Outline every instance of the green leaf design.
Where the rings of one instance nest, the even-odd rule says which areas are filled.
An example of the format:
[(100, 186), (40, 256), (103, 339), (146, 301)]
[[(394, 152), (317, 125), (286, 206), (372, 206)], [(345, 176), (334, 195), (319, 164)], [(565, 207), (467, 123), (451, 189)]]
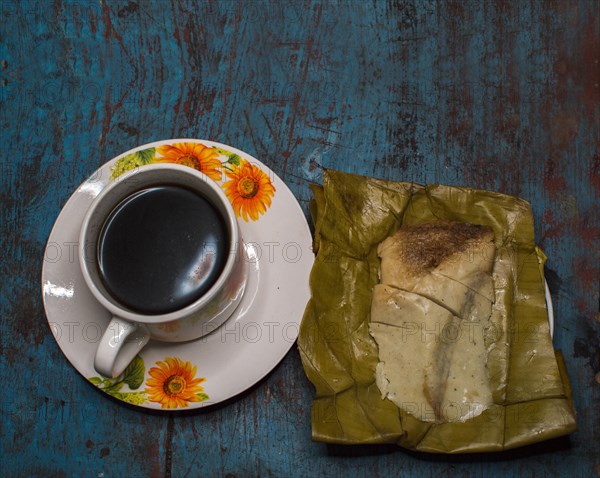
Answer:
[(228, 157), (227, 161), (226, 161), (222, 163), (224, 165), (228, 164), (232, 164), (236, 166), (239, 166), (241, 161), (241, 157), (237, 154), (226, 150), (221, 148), (214, 147), (213, 149), (220, 155)]
[(205, 393), (198, 393), (197, 392), (196, 397), (198, 397), (199, 401), (205, 401), (209, 399), (209, 396)]
[(122, 382), (126, 383), (131, 390), (135, 390), (139, 388), (142, 384), (144, 380), (145, 374), (145, 365), (141, 355), (137, 355), (125, 370), (123, 374)]
[(125, 392), (119, 393), (112, 394), (115, 398), (134, 405), (139, 405), (144, 403), (147, 401), (147, 397), (146, 392)]
[(119, 159), (111, 169), (111, 179), (115, 179), (126, 172), (147, 164), (154, 162), (156, 152), (156, 148), (148, 148), (148, 149), (137, 151)]
[(232, 154), (229, 158), (227, 162), (228, 163), (238, 166), (240, 165), (240, 160), (241, 160), (240, 156), (236, 154)]
[(89, 381), (101, 390), (118, 399), (136, 405), (142, 404), (147, 401), (147, 395), (145, 391), (133, 392), (121, 391), (124, 385), (128, 386), (130, 390), (136, 390), (142, 385), (145, 377), (145, 365), (141, 355), (137, 355), (120, 376), (116, 378), (108, 378), (97, 376), (88, 378)]
[(116, 379), (108, 378), (97, 376), (93, 377), (89, 377), (88, 380), (89, 381), (96, 386), (102, 390), (113, 387), (118, 381)]
[(124, 384), (124, 382), (120, 381), (114, 383), (107, 387), (106, 386), (102, 388), (105, 392), (113, 394), (113, 393), (118, 392), (120, 391)]
[(137, 155), (142, 163), (143, 164), (148, 164), (152, 162), (155, 156), (156, 152), (155, 148), (147, 148), (149, 149), (142, 150), (132, 154)]

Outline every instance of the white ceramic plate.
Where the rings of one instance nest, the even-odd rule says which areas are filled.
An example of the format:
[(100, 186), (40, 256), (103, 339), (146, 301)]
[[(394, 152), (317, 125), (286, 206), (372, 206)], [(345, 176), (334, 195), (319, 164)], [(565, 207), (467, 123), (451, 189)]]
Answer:
[[(126, 152), (102, 166), (75, 191), (62, 210), (52, 230), (46, 247), (42, 275), (43, 300), (48, 321), (59, 346), (72, 365), (86, 378), (103, 391), (121, 400), (140, 407), (169, 410), (198, 408), (222, 402), (246, 390), (267, 375), (281, 360), (296, 340), (302, 315), (310, 295), (307, 281), (314, 261), (311, 244), (311, 234), (302, 210), (291, 192), (279, 177), (258, 160), (237, 149), (215, 142), (192, 139), (176, 139), (147, 144)], [(92, 201), (111, 180), (112, 172), (148, 163), (167, 160), (212, 170), (210, 172), (232, 200), (236, 185), (247, 172), (275, 188), (274, 194), (259, 188), (256, 198), (271, 199), (271, 205), (263, 211), (238, 196), (239, 221), (249, 267), (248, 289), (239, 307), (223, 326), (201, 339), (179, 344), (150, 341), (124, 375), (115, 379), (101, 378), (92, 365), (97, 345), (110, 320), (110, 315), (95, 299), (84, 284), (77, 256), (77, 243), (82, 220)]]

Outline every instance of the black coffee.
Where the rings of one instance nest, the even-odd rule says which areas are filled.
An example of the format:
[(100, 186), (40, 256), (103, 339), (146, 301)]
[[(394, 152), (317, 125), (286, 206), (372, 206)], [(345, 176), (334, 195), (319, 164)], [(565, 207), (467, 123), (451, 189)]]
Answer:
[(168, 313), (189, 305), (204, 294), (216, 281), (223, 269), (229, 253), (229, 236), (225, 223), (213, 205), (198, 193), (179, 186), (160, 186), (142, 190), (133, 194), (121, 202), (111, 213), (104, 224), (99, 238), (97, 254), (102, 280), (111, 295), (127, 308), (136, 312), (150, 315)]

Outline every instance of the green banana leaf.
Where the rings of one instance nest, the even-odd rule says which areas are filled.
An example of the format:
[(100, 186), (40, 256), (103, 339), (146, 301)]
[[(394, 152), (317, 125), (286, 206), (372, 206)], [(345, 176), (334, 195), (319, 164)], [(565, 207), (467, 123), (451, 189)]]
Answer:
[[(314, 245), (316, 260), (310, 276), (311, 299), (307, 305), (300, 330), (298, 344), (305, 372), (317, 390), (312, 409), (312, 432), (314, 440), (332, 443), (354, 444), (395, 443), (404, 448), (437, 453), (463, 453), (500, 451), (572, 433), (576, 427), (567, 374), (560, 353), (555, 353), (549, 333), (543, 274), (544, 254), (535, 244), (532, 214), (529, 204), (521, 199), (493, 192), (440, 185), (423, 186), (419, 184), (387, 181), (326, 170), (323, 187), (313, 186), (313, 199), (310, 209), (315, 228)], [(378, 348), (368, 330), (373, 285), (378, 283), (379, 259), (376, 252), (377, 245), (400, 226), (431, 222), (436, 220), (452, 220), (487, 225), (494, 229), (496, 252), (493, 275), (496, 297), (487, 338), (489, 347), (488, 368), (494, 403), (482, 414), (465, 422), (435, 424), (421, 421), (398, 408), (393, 402), (383, 398), (375, 382), (375, 367), (378, 361)]]

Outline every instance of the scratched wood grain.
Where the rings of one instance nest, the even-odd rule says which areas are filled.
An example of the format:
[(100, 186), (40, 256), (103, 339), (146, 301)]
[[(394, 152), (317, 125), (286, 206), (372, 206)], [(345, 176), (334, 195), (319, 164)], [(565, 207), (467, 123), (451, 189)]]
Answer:
[[(1, 235), (0, 368), (1, 373), (0, 472), (2, 476), (168, 477), (175, 476), (546, 476), (600, 476), (600, 336), (599, 293), (600, 269), (600, 18), (598, 1), (402, 1), (276, 2), (62, 1), (2, 1), (0, 5)], [(500, 455), (477, 457), (445, 457), (417, 455), (389, 447), (332, 447), (310, 441), (310, 403), (313, 393), (294, 348), (272, 374), (249, 391), (226, 405), (197, 413), (167, 416), (135, 410), (102, 395), (77, 374), (59, 350), (44, 317), (39, 284), (44, 245), (57, 214), (75, 188), (101, 164), (123, 151), (149, 141), (178, 137), (208, 138), (236, 146), (261, 159), (286, 181), (306, 211), (310, 184), (321, 180), (324, 167), (392, 179), (467, 185), (521, 196), (533, 204), (537, 240), (548, 255), (547, 273), (556, 309), (555, 345), (563, 350), (571, 377), (580, 430), (571, 437)]]

